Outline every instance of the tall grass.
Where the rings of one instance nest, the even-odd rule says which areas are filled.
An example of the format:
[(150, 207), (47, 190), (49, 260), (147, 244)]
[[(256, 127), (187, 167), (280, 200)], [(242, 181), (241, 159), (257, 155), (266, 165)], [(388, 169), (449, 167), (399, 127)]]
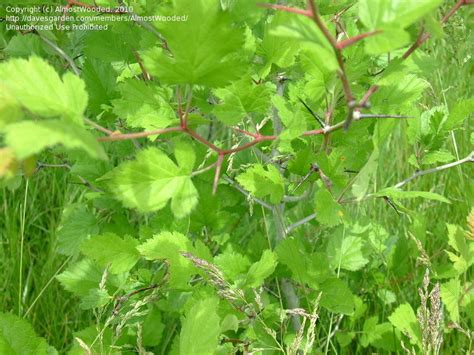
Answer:
[(80, 311), (74, 299), (67, 294), (55, 280), (54, 276), (64, 267), (67, 260), (56, 252), (56, 244), (55, 231), (60, 219), (63, 208), (69, 201), (80, 197), (81, 188), (68, 183), (69, 178), (65, 171), (57, 169), (39, 172), (28, 180), (23, 180), (21, 184), (14, 192), (5, 188), (0, 190), (0, 271), (0, 311), (8, 311), (17, 313), (30, 321), (39, 335), (43, 336), (55, 347), (62, 350), (72, 339), (72, 332), (83, 327), (88, 321), (88, 317)]

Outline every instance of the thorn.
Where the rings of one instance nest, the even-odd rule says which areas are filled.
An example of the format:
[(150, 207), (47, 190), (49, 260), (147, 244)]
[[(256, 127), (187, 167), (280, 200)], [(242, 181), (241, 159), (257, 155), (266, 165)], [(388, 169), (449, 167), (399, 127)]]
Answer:
[(225, 154), (219, 153), (218, 158), (216, 164), (216, 168), (213, 185), (213, 195), (215, 195), (216, 194), (222, 166)]
[[(344, 127), (343, 125), (344, 131), (346, 131), (347, 132), (349, 128), (351, 123), (354, 118), (355, 114), (354, 116), (355, 113), (361, 114), (360, 113), (359, 111), (354, 111), (353, 108), (350, 108), (348, 115), (344, 123)], [(350, 107), (350, 103), (349, 106)]]
[(366, 118), (416, 118), (413, 116), (396, 115), (384, 114), (359, 114), (359, 118), (361, 119)]
[(307, 104), (306, 104), (299, 96), (298, 99), (310, 113), (317, 121), (321, 126), (321, 128), (325, 128), (325, 126), (326, 126), (322, 120)]
[(401, 217), (401, 215), (395, 204), (393, 202), (388, 196), (382, 196), (382, 197), (387, 204), (394, 209), (398, 216)]

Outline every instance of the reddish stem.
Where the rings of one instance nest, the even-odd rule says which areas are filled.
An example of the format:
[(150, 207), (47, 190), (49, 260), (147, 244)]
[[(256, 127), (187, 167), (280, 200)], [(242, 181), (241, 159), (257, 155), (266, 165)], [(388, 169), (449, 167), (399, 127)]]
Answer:
[(256, 5), (263, 8), (267, 8), (282, 11), (301, 15), (309, 17), (312, 17), (312, 14), (310, 10), (295, 8), (290, 7), (282, 5), (274, 4), (262, 3), (260, 3)]
[(374, 85), (372, 85), (364, 95), (358, 105), (359, 108), (363, 108), (367, 107), (368, 102), (371, 96), (378, 90), (378, 86)]
[(239, 128), (237, 127), (233, 127), (234, 130), (247, 136), (254, 137), (252, 138), (257, 138), (259, 135), (257, 133), (253, 133)]
[(194, 138), (203, 144), (207, 146), (216, 152), (221, 152), (221, 149), (216, 146), (207, 140), (196, 132), (187, 128), (183, 129), (181, 129), (181, 130)]
[[(422, 31), (417, 39), (403, 55), (401, 59), (406, 59), (418, 48), (426, 41), (430, 38), (430, 33)], [(445, 16), (441, 19), (440, 24), (443, 25), (463, 6), (466, 5), (474, 4), (474, 0), (458, 0), (456, 4), (451, 8)]]
[(180, 125), (183, 129), (186, 127), (184, 123), (183, 116), (182, 108), (181, 93), (178, 86), (176, 89), (176, 94), (178, 106), (177, 111), (178, 109), (178, 116), (180, 121)]
[(119, 134), (112, 134), (106, 137), (101, 137), (96, 140), (103, 142), (116, 141), (117, 141), (133, 139), (146, 137), (154, 135), (158, 135), (173, 132), (177, 132), (182, 131), (184, 130), (180, 127), (169, 127), (171, 128), (160, 129), (149, 131), (139, 132), (135, 133)]
[(346, 39), (338, 42), (336, 47), (340, 50), (342, 50), (347, 47), (358, 42), (359, 41), (366, 38), (377, 34), (383, 32), (380, 30), (376, 30), (378, 31), (369, 32), (360, 34)]
[(276, 140), (278, 137), (274, 135), (268, 136), (264, 136), (260, 135), (250, 142), (232, 149), (221, 150), (220, 152), (225, 155), (226, 155), (238, 152), (249, 148), (261, 142), (266, 141)]

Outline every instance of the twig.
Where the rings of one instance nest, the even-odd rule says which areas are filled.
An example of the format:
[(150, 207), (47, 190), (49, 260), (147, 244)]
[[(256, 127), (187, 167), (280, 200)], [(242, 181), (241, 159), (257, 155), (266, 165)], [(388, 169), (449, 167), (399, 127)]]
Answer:
[(208, 171), (212, 169), (216, 166), (217, 163), (213, 163), (208, 166), (198, 170), (194, 171), (191, 173), (191, 177), (193, 177), (199, 175)]
[(134, 50), (133, 53), (133, 54), (139, 65), (142, 72), (143, 78), (145, 81), (149, 81), (153, 79), (146, 69), (142, 60), (138, 52)]
[(67, 61), (70, 66), (72, 70), (76, 75), (80, 76), (81, 73), (79, 69), (76, 65), (73, 59), (67, 54), (51, 40), (45, 37), (38, 32), (36, 32), (38, 36), (64, 59)]
[(88, 118), (84, 118), (85, 123), (86, 123), (96, 129), (108, 135), (112, 135), (116, 133), (116, 132), (110, 130), (100, 125), (93, 121)]
[[(401, 59), (406, 59), (418, 48), (427, 40), (431, 37), (430, 33), (422, 31), (417, 39), (403, 55)], [(441, 20), (439, 24), (444, 25), (463, 5), (470, 5), (474, 3), (473, 1), (469, 0), (458, 0), (456, 3)]]
[[(70, 171), (72, 170), (72, 166), (66, 163), (60, 164), (49, 164), (38, 162), (37, 165), (37, 171), (41, 170), (43, 168), (64, 168)], [(104, 191), (96, 187), (90, 182), (86, 179), (81, 176), (76, 174), (76, 175), (79, 179), (83, 185), (84, 185), (93, 191), (98, 192), (104, 192)]]
[(184, 113), (182, 121), (182, 123), (185, 129), (187, 126), (187, 122), (190, 111), (192, 99), (192, 92), (193, 88), (194, 87), (190, 86), (188, 96)]
[[(308, 188), (303, 194), (294, 196), (289, 195), (285, 195), (282, 200), (284, 202), (298, 202), (304, 200), (309, 197), (310, 194), (312, 190), (312, 188)], [(297, 189), (295, 188), (293, 191), (294, 191)]]
[[(125, 140), (129, 139), (142, 138), (150, 136), (164, 134), (172, 132), (181, 132), (186, 133), (205, 145), (206, 145), (216, 152), (226, 155), (238, 152), (265, 141), (272, 141), (277, 140), (280, 136), (272, 135), (263, 135), (246, 132), (254, 138), (253, 140), (238, 147), (230, 149), (221, 149), (211, 143), (194, 131), (188, 128), (184, 129), (181, 127), (177, 126), (161, 129), (125, 134), (112, 132), (108, 137), (101, 137), (96, 140), (105, 142)], [(340, 122), (332, 126), (327, 126), (324, 128), (303, 132), (301, 136), (307, 136), (327, 134), (343, 128), (344, 122)], [(408, 116), (359, 114), (360, 115), (354, 115), (354, 121), (370, 118), (408, 118)], [(239, 132), (243, 132), (243, 130), (233, 128)]]
[(292, 224), (287, 227), (285, 233), (287, 234), (289, 233), (300, 226), (305, 224), (310, 221), (316, 218), (316, 214), (314, 213)]
[(120, 134), (116, 134), (112, 132), (108, 137), (101, 137), (96, 140), (103, 142), (117, 141), (133, 139), (137, 138), (141, 138), (150, 136), (163, 134), (172, 132), (183, 131), (182, 127), (173, 127), (169, 128), (159, 129), (156, 130), (139, 132), (135, 133)]
[(223, 178), (226, 181), (240, 192), (246, 196), (247, 198), (251, 198), (251, 199), (265, 208), (270, 209), (268, 210), (273, 210), (273, 206), (264, 201), (257, 198), (253, 196), (239, 185), (238, 183), (229, 177), (224, 175)]
[(348, 110), (348, 114), (346, 120), (343, 127), (347, 130), (349, 126), (353, 119), (353, 111), (356, 105), (350, 84), (346, 73), (343, 56), (342, 55), (342, 49), (338, 45), (337, 41), (333, 35), (332, 36), (321, 17), (318, 9), (316, 5), (314, 0), (308, 0), (308, 7), (311, 11), (313, 19), (317, 26), (321, 31), (330, 44), (336, 56), (339, 67), (339, 76), (342, 84)]
[(359, 108), (367, 108), (368, 106), (370, 97), (378, 90), (378, 86), (374, 85), (372, 86), (371, 86), (360, 101), (358, 105)]
[(405, 185), (411, 181), (421, 176), (437, 172), (451, 168), (462, 164), (470, 162), (474, 162), (474, 151), (464, 158), (457, 161), (453, 162), (433, 168), (425, 170), (422, 170), (417, 172), (411, 176), (401, 181), (394, 186), (395, 188), (399, 188)]
[(125, 302), (126, 302), (132, 297), (140, 293), (152, 290), (161, 288), (169, 279), (170, 276), (168, 264), (165, 261), (164, 265), (166, 265), (166, 271), (163, 277), (159, 283), (152, 284), (148, 286), (137, 289), (117, 298), (116, 303), (115, 305), (112, 314), (117, 315)]

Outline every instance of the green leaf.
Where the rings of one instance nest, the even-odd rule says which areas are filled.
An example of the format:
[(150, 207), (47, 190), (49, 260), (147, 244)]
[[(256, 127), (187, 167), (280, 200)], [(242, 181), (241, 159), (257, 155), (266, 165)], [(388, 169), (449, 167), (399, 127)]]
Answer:
[(349, 288), (346, 283), (341, 280), (337, 278), (331, 278), (320, 284), (319, 292), (323, 292), (322, 293), (320, 301), (321, 306), (327, 309), (332, 312), (349, 315), (353, 314), (355, 306), (354, 300), (354, 296)]
[(360, 342), (363, 347), (366, 347), (370, 345), (374, 346), (376, 348), (380, 348), (388, 351), (395, 352), (397, 349), (394, 344), (398, 344), (399, 340), (396, 338), (395, 333), (393, 327), (390, 323), (385, 323), (377, 324), (377, 316), (368, 318), (364, 323), (363, 332)]
[(3, 63), (0, 66), (0, 79), (11, 94), (28, 110), (34, 114), (44, 117), (64, 117), (78, 124), (82, 124), (83, 120), (82, 116), (86, 107), (88, 98), (84, 82), (78, 77), (69, 72), (65, 74), (61, 80), (55, 69), (44, 60), (38, 57), (32, 56), (28, 60), (22, 59), (13, 59)]
[(342, 223), (342, 219), (344, 215), (344, 211), (340, 204), (335, 200), (329, 191), (324, 188), (319, 188), (315, 195), (315, 202), (316, 220), (322, 224), (331, 227), (335, 226)]
[[(56, 277), (58, 280), (66, 290), (73, 293), (78, 296), (84, 297), (89, 295), (90, 290), (98, 288), (102, 280), (104, 269), (99, 267), (90, 259), (83, 259), (69, 266), (66, 270)], [(122, 275), (118, 277), (114, 275), (109, 275), (107, 279), (107, 285), (117, 287), (123, 283)]]
[[(313, 20), (305, 16), (289, 16), (286, 21), (270, 31), (270, 35), (295, 42), (300, 43), (300, 47), (318, 54), (314, 58), (322, 70), (332, 72), (336, 71), (339, 67), (337, 61), (334, 51), (326, 38), (313, 21)], [(332, 31), (332, 24), (326, 22), (326, 26), (329, 26), (329, 31)]]
[(170, 285), (173, 287), (182, 288), (186, 288), (190, 277), (197, 273), (191, 262), (182, 256), (180, 252), (190, 252), (194, 254), (194, 249), (189, 239), (181, 233), (173, 232), (163, 232), (146, 241), (146, 242), (138, 246), (138, 250), (147, 260), (167, 260), (170, 265)]
[(23, 115), (22, 109), (20, 103), (16, 99), (0, 81), (0, 130), (2, 130), (5, 126), (9, 124), (17, 121), (21, 119)]
[(215, 106), (213, 112), (219, 120), (228, 125), (234, 125), (240, 122), (247, 116), (251, 117), (256, 114), (264, 115), (270, 106), (270, 98), (275, 89), (273, 84), (269, 83), (254, 84), (248, 77), (244, 79), (234, 82), (228, 87), (215, 90), (215, 95), (224, 102)]
[(359, 3), (359, 16), (362, 22), (368, 30), (372, 31), (377, 30), (384, 30), (381, 34), (365, 39), (366, 51), (371, 54), (376, 54), (390, 51), (406, 44), (410, 41), (410, 36), (404, 29), (435, 9), (441, 4), (442, 0), (422, 0), (418, 1), (404, 0), (397, 1), (387, 0), (361, 0)]
[(209, 298), (198, 301), (187, 313), (183, 321), (180, 335), (179, 352), (181, 355), (196, 354), (214, 354), (218, 346), (220, 331), (220, 319), (217, 313), (218, 300), (213, 298)]
[(56, 354), (55, 350), (49, 347), (44, 338), (38, 337), (35, 333), (31, 325), (27, 321), (9, 313), (0, 313), (0, 353), (7, 355), (25, 355), (29, 354), (40, 355)]
[(147, 346), (155, 346), (159, 345), (162, 338), (165, 333), (165, 326), (162, 321), (162, 317), (161, 313), (158, 308), (153, 308), (148, 314), (143, 324), (143, 344)]
[(307, 263), (306, 252), (302, 244), (298, 239), (292, 237), (285, 239), (278, 244), (276, 251), (278, 258), (279, 263), (286, 265), (291, 271), (294, 279), (304, 283), (307, 278), (308, 262)]
[[(111, 328), (105, 327), (102, 329), (98, 329), (97, 325), (93, 325), (74, 333), (74, 342), (72, 348), (68, 351), (68, 355), (83, 355), (88, 352), (80, 345), (85, 345), (91, 354), (121, 355), (120, 354), (119, 350), (111, 344), (115, 344), (116, 340), (115, 334)], [(100, 327), (103, 327), (103, 324), (99, 324)], [(79, 339), (83, 343), (79, 344)], [(100, 337), (100, 341), (96, 340)]]
[(88, 295), (81, 298), (80, 308), (85, 310), (102, 307), (106, 305), (112, 298), (111, 298), (106, 290), (97, 288), (88, 290)]
[(421, 332), (416, 315), (409, 303), (404, 303), (395, 309), (395, 310), (388, 318), (392, 325), (403, 333), (408, 334), (412, 344), (417, 344), (421, 346)]
[(103, 110), (103, 105), (110, 105), (110, 100), (117, 96), (116, 89), (117, 74), (113, 68), (111, 63), (107, 61), (104, 61), (92, 58), (88, 58), (85, 62), (82, 71), (82, 76), (86, 84), (87, 91), (89, 95), (89, 103), (88, 108), (95, 114), (100, 114)]
[(223, 320), (222, 321), (220, 327), (220, 331), (223, 333), (230, 330), (234, 332), (237, 332), (239, 328), (239, 319), (233, 314), (227, 314)]
[(459, 312), (459, 303), (461, 292), (461, 286), (460, 281), (456, 278), (454, 278), (441, 285), (440, 290), (441, 288), (441, 298), (450, 316), (452, 321), (459, 322), (460, 317)]
[(156, 23), (157, 28), (166, 40), (169, 52), (159, 46), (147, 51), (143, 55), (143, 61), (150, 73), (157, 76), (163, 83), (176, 84), (189, 84), (204, 85), (212, 87), (218, 87), (226, 84), (231, 80), (238, 78), (241, 72), (241, 64), (238, 53), (244, 43), (244, 32), (241, 28), (232, 25), (229, 15), (221, 10), (217, 0), (183, 0), (174, 2), (173, 8), (164, 10), (162, 15), (169, 15), (186, 16), (186, 21), (172, 22), (164, 21)]
[(362, 251), (364, 244), (362, 238), (350, 235), (346, 235), (345, 229), (340, 229), (336, 234), (331, 236), (327, 248), (327, 252), (331, 265), (335, 269), (343, 269), (353, 271), (359, 270), (367, 264), (369, 260), (364, 256)]
[(77, 204), (71, 205), (65, 208), (62, 215), (60, 224), (57, 231), (58, 246), (58, 250), (61, 254), (68, 255), (76, 255), (80, 249), (81, 243), (92, 235), (97, 234), (99, 230), (95, 216), (87, 210), (86, 206)]
[(96, 261), (99, 265), (104, 267), (109, 266), (109, 270), (113, 273), (122, 273), (127, 272), (138, 262), (140, 255), (137, 250), (138, 241), (128, 236), (123, 239), (112, 233), (106, 233), (106, 234), (95, 236), (82, 243), (81, 250), (83, 254)]
[(395, 293), (387, 289), (381, 289), (377, 290), (377, 296), (385, 305), (389, 305), (395, 303), (396, 301), (396, 297)]
[(40, 56), (45, 52), (43, 48), (44, 44), (40, 37), (36, 35), (31, 33), (25, 34), (19, 34), (12, 37), (8, 44), (4, 49), (5, 53), (6, 53), (11, 57), (28, 57), (34, 54)]
[(4, 130), (6, 144), (14, 150), (17, 158), (22, 160), (40, 152), (46, 148), (61, 145), (69, 149), (80, 150), (86, 153), (93, 158), (107, 160), (107, 156), (102, 147), (90, 133), (80, 126), (74, 123), (58, 120), (45, 120), (41, 121), (24, 121), (8, 125)]
[(285, 128), (279, 136), (278, 142), (280, 151), (285, 152), (294, 152), (291, 146), (291, 142), (295, 139), (299, 138), (304, 131), (306, 131), (307, 127), (305, 119), (301, 111), (290, 105), (281, 95), (273, 95), (272, 100), (274, 107), (278, 110), (278, 114), (281, 121)]
[(443, 196), (436, 193), (431, 192), (427, 191), (406, 191), (391, 187), (382, 190), (374, 194), (374, 196), (386, 196), (395, 200), (399, 199), (424, 198), (425, 199), (433, 200), (450, 204), (451, 203), (448, 199)]
[(141, 81), (133, 79), (130, 79), (118, 86), (122, 98), (112, 101), (113, 111), (117, 116), (125, 119), (130, 127), (139, 128), (143, 128), (147, 130), (151, 130), (161, 128), (165, 128), (171, 124), (177, 118), (174, 110), (170, 104), (172, 94), (171, 90)]
[(189, 215), (198, 202), (198, 193), (191, 180), (191, 174), (193, 169), (195, 156), (192, 147), (184, 142), (180, 142), (175, 149), (176, 164), (162, 151), (153, 147), (139, 152), (133, 161), (124, 162), (101, 178), (106, 181), (109, 188), (115, 197), (123, 203), (125, 207), (137, 209), (141, 212), (151, 212), (163, 209), (171, 199), (171, 209), (176, 218), (181, 218)]
[[(415, 2), (408, 0), (402, 0), (398, 1), (386, 0), (379, 1), (371, 0), (363, 0), (361, 4), (368, 4), (370, 13), (376, 14), (376, 24), (393, 24), (402, 28), (405, 28), (414, 23), (430, 12), (436, 9), (442, 2), (442, 0), (420, 0)], [(370, 6), (375, 6), (371, 8)]]
[(449, 114), (448, 119), (444, 122), (443, 129), (447, 130), (451, 130), (457, 128), (461, 126), (463, 122), (473, 115), (474, 111), (474, 98), (469, 98), (471, 99), (466, 99), (458, 101)]
[(422, 162), (420, 163), (425, 164), (446, 163), (455, 159), (454, 155), (448, 151), (446, 150), (440, 150), (436, 151), (432, 151), (423, 156)]
[(249, 258), (245, 256), (232, 250), (233, 249), (228, 249), (214, 258), (214, 264), (222, 271), (224, 275), (227, 280), (235, 281), (239, 279), (239, 276), (245, 275), (250, 267), (250, 263)]
[(89, 259), (84, 259), (69, 266), (64, 272), (56, 277), (66, 290), (80, 296), (87, 296), (90, 289), (97, 288), (101, 280), (103, 271)]
[[(133, 62), (134, 59), (132, 49), (126, 42), (126, 35), (129, 33), (121, 33), (111, 30), (105, 31), (88, 31), (84, 43), (84, 52), (87, 58), (95, 58), (105, 62), (123, 61), (128, 62)], [(113, 6), (110, 4), (103, 6), (109, 8)]]
[(252, 264), (247, 274), (245, 285), (248, 287), (256, 288), (260, 286), (264, 283), (265, 278), (269, 277), (274, 271), (276, 267), (277, 263), (276, 255), (270, 250), (265, 250), (262, 255), (260, 260), (256, 263)]
[(264, 166), (260, 164), (255, 164), (242, 173), (236, 178), (239, 183), (240, 184), (253, 195), (258, 198), (262, 198), (268, 196), (272, 203), (278, 203), (283, 198), (284, 192), (284, 184), (282, 176), (276, 167), (272, 165), (268, 165)]
[(415, 75), (408, 73), (403, 69), (390, 71), (381, 79), (377, 83), (379, 89), (375, 95), (371, 98), (371, 102), (378, 113), (384, 113), (388, 112), (396, 114), (410, 112), (413, 108), (413, 103), (417, 101), (421, 96), (424, 90), (428, 87), (428, 82)]
[(379, 151), (377, 149), (372, 152), (368, 161), (359, 172), (356, 177), (352, 186), (352, 192), (358, 200), (362, 200), (366, 196), (369, 189), (370, 183), (375, 179), (378, 166)]
[(470, 241), (466, 238), (465, 233), (460, 227), (451, 224), (447, 224), (448, 234), (448, 243), (458, 254), (453, 253), (449, 251), (446, 251), (450, 259), (453, 263), (453, 265), (457, 272), (460, 274), (466, 271), (470, 266), (474, 264), (474, 242)]
[(263, 39), (258, 48), (258, 52), (265, 60), (265, 66), (261, 71), (262, 75), (260, 76), (265, 77), (270, 72), (272, 64), (274, 64), (281, 68), (285, 68), (294, 64), (296, 54), (298, 53), (299, 45), (295, 40), (280, 38), (273, 33), (277, 27), (285, 24), (294, 15), (281, 12), (277, 12), (274, 16), (268, 19), (264, 29)]

